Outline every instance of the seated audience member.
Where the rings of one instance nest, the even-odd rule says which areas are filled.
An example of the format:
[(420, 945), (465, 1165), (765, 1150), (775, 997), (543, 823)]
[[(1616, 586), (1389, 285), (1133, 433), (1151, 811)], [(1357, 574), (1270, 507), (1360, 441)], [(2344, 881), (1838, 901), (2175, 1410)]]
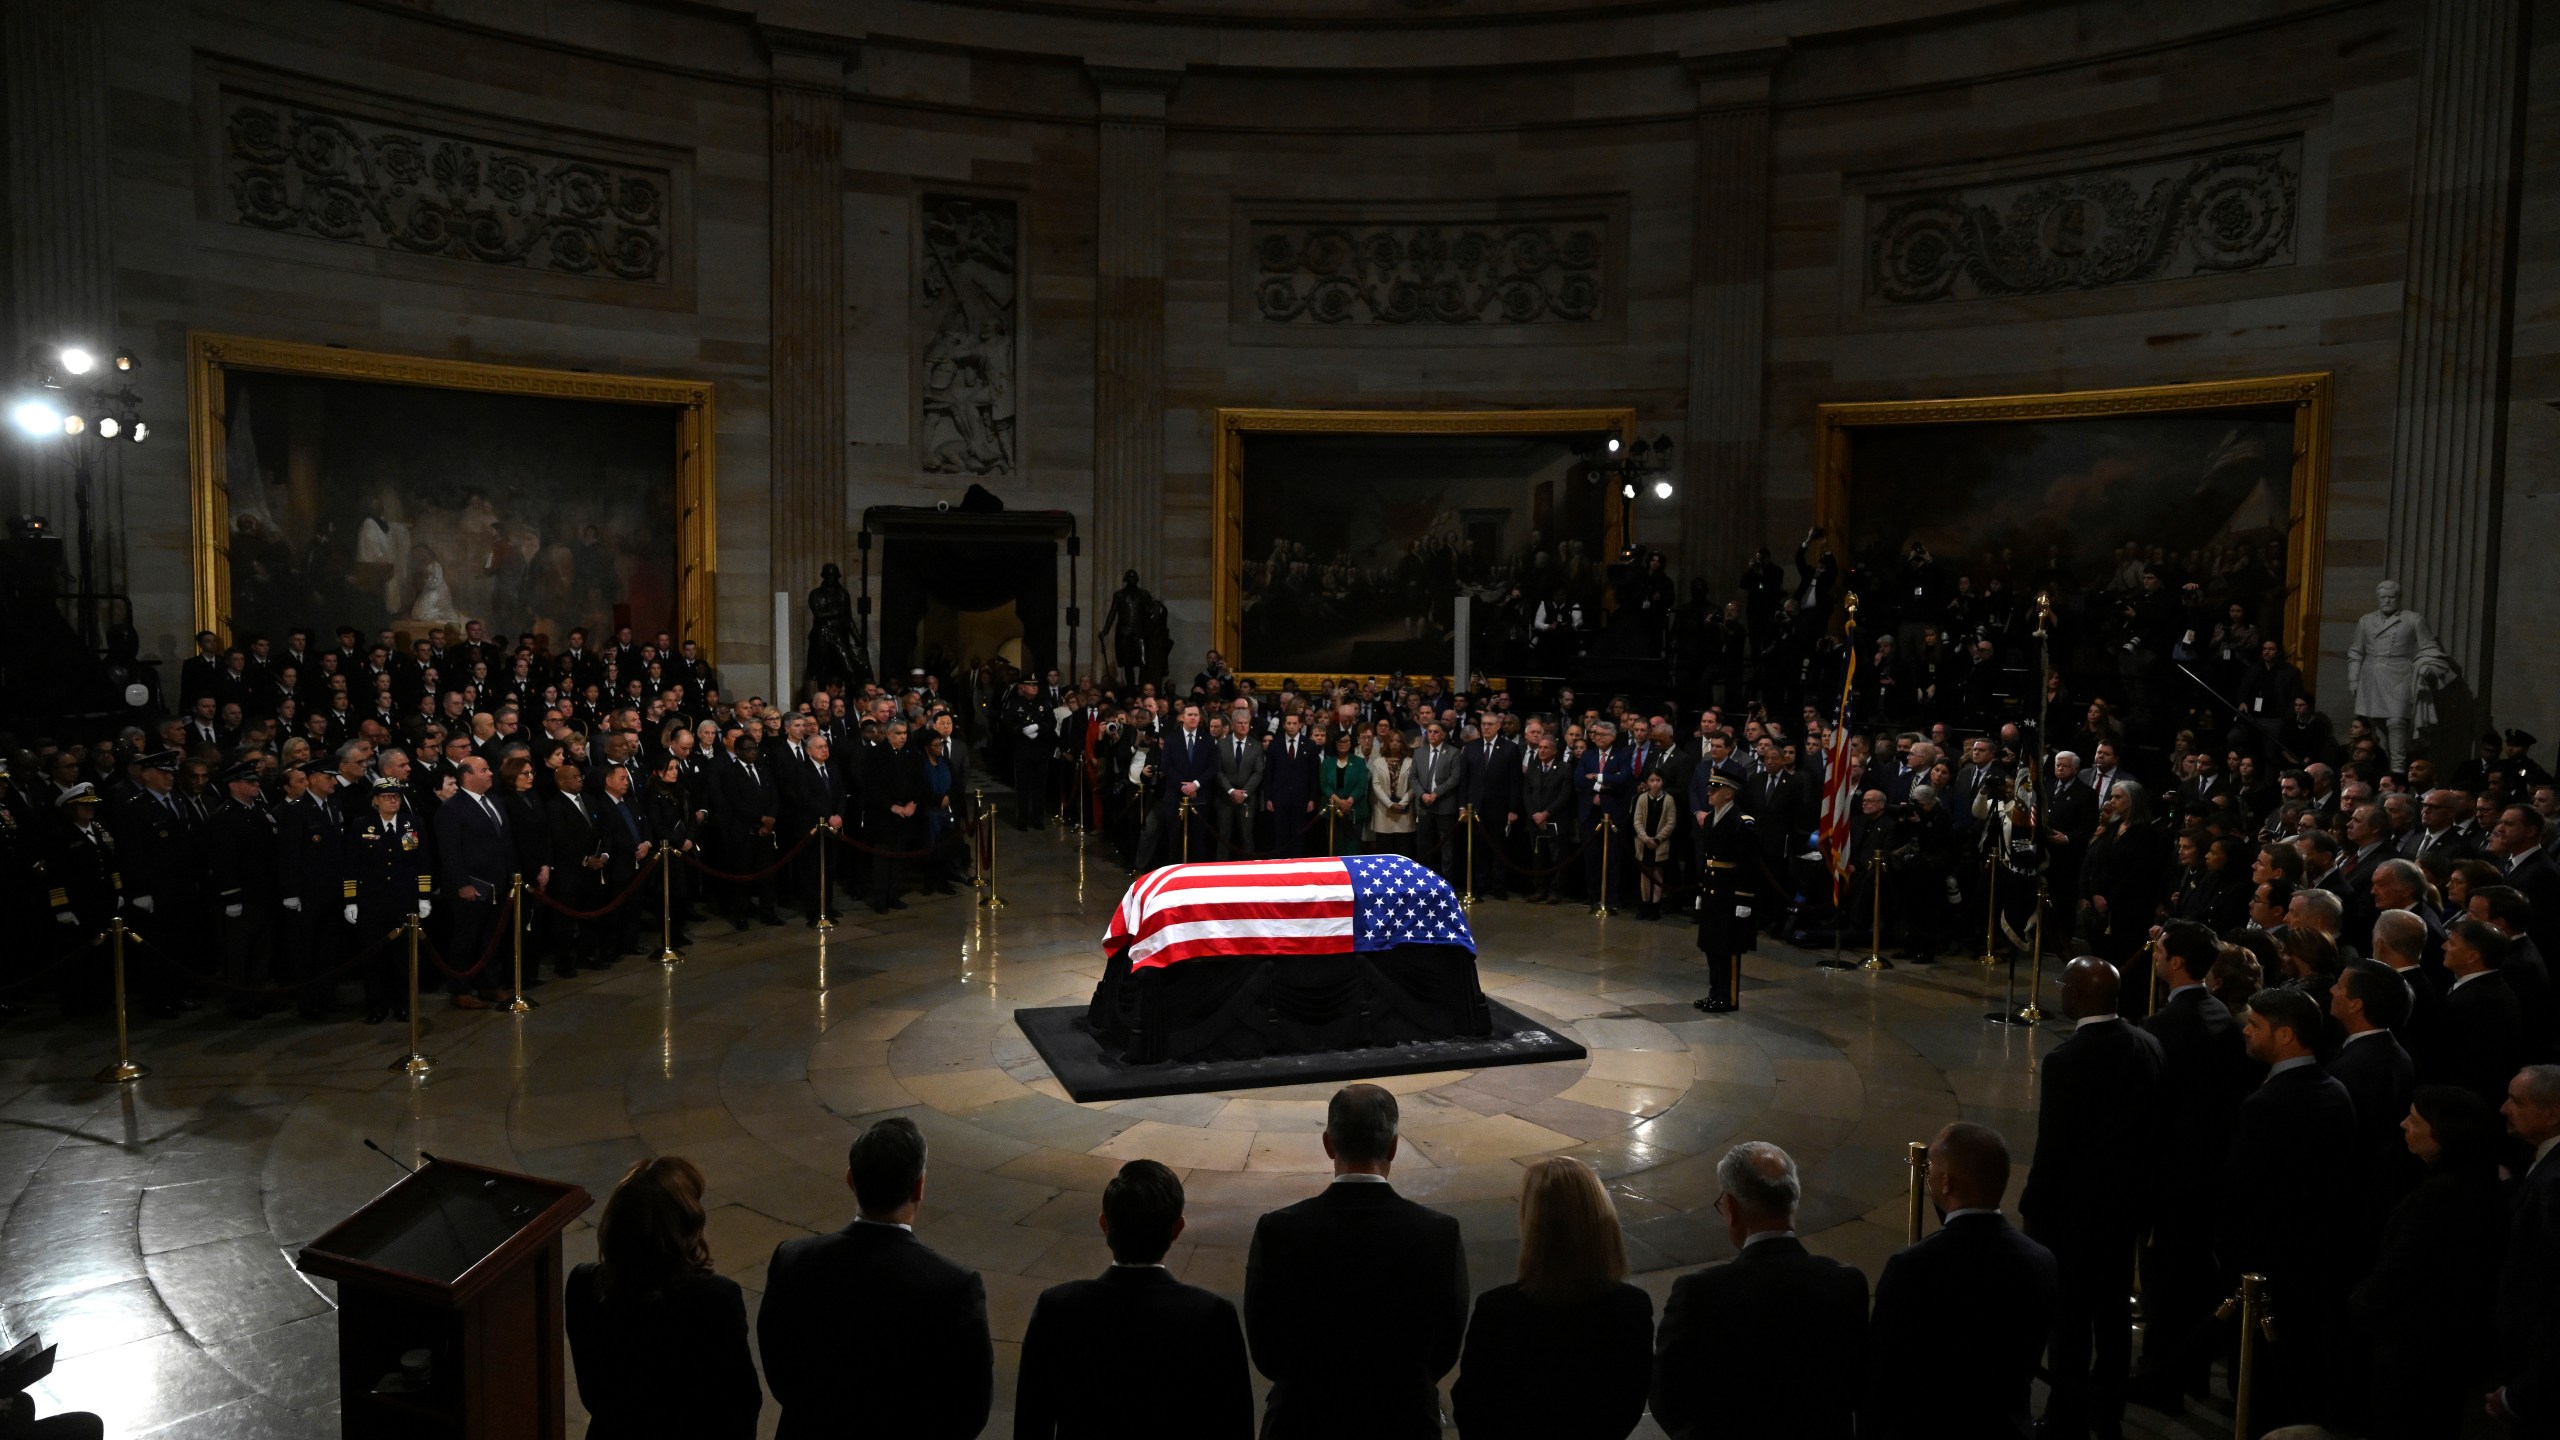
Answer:
[(598, 1260), (575, 1266), (566, 1282), (566, 1329), (580, 1398), (592, 1418), (587, 1433), (596, 1440), (678, 1434), (712, 1440), (747, 1440), (755, 1435), (763, 1394), (749, 1349), (743, 1292), (737, 1282), (713, 1273), (705, 1238), (704, 1177), (690, 1161), (661, 1156), (635, 1164), (619, 1182), (597, 1225)]
[(1452, 1416), (1467, 1440), (1623, 1440), (1644, 1414), (1653, 1326), (1650, 1295), (1624, 1280), (1628, 1267), (1619, 1223), (1608, 1193), (1590, 1167), (1575, 1159), (1551, 1155), (1528, 1164), (1519, 1205), (1521, 1248), (1516, 1282), (1490, 1289), (1477, 1299), (1451, 1399)]
[(1890, 1440), (2030, 1440), (2030, 1386), (2058, 1314), (2059, 1279), (2052, 1253), (2011, 1226), (1999, 1208), (2011, 1174), (2008, 1147), (1996, 1131), (1967, 1121), (1944, 1128), (1929, 1145), (1928, 1190), (1942, 1220), (1941, 1229), (1891, 1256), (1876, 1286), (1865, 1418), (1858, 1433)]
[(839, 1232), (781, 1242), (773, 1254), (756, 1327), (767, 1385), (780, 1407), (779, 1440), (861, 1435), (917, 1440), (968, 1440), (983, 1429), (992, 1405), (993, 1360), (983, 1280), (918, 1242), (912, 1227), (925, 1187), (927, 1144), (913, 1121), (895, 1116), (869, 1126), (850, 1146), (846, 1180), (857, 1201), (858, 1217)]
[(1100, 1278), (1067, 1282), (1041, 1294), (1023, 1338), (1013, 1431), (1016, 1440), (1251, 1440), (1254, 1404), (1243, 1334), (1235, 1307), (1220, 1295), (1175, 1280), (1162, 1259), (1184, 1228), (1184, 1193), (1178, 1176), (1157, 1161), (1139, 1159), (1125, 1163), (1103, 1192), (1100, 1223), (1114, 1260)]
[(1680, 1278), (1672, 1287), (1656, 1342), (1651, 1400), (1654, 1418), (1674, 1440), (1703, 1440), (1715, 1436), (1787, 1436), (1794, 1440), (1851, 1440), (1863, 1386), (1862, 1358), (1868, 1346), (1868, 1286), (1857, 1267), (1811, 1254), (1793, 1232), (1802, 1190), (1795, 1162), (1784, 1150), (1763, 1141), (1730, 1148), (1716, 1167), (1721, 1190), (1715, 1204), (1737, 1253), (1733, 1260)]
[(2383, 1228), (2374, 1267), (2350, 1294), (2350, 1316), (2373, 1352), (2367, 1373), (2372, 1433), (2398, 1440), (2453, 1440), (2494, 1376), (2494, 1301), (2508, 1218), (2496, 1160), (2504, 1138), (2499, 1119), (2476, 1096), (2455, 1086), (2429, 1086), (2418, 1089), (2401, 1122), (2407, 1153), (2424, 1168), (2424, 1179), (2399, 1201)]
[(1244, 1313), (1253, 1361), (1271, 1382), (1261, 1440), (1360, 1435), (1435, 1440), (1441, 1432), (1437, 1383), (1456, 1362), (1467, 1314), (1468, 1273), (1457, 1219), (1396, 1195), (1388, 1179), (1398, 1143), (1395, 1096), (1374, 1084), (1353, 1084), (1337, 1092), (1329, 1104), (1323, 1147), (1333, 1163), (1334, 1179), (1318, 1196), (1261, 1216), (1249, 1247)]
[(2492, 1415), (2512, 1421), (2514, 1434), (2539, 1438), (2560, 1434), (2560, 1157), (2560, 1065), (2544, 1064), (2525, 1067), (2511, 1079), (2502, 1108), (2508, 1131), (2529, 1155), (2514, 1185), (2495, 1313), (2499, 1387), (2490, 1393), (2487, 1407)]

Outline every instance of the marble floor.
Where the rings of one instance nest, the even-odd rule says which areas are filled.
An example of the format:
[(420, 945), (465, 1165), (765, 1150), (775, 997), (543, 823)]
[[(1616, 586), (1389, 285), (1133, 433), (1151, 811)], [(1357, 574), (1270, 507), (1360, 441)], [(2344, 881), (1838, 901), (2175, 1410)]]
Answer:
[[(0, 1029), (0, 1333), (42, 1332), (62, 1349), (39, 1406), (100, 1411), (112, 1436), (317, 1436), (337, 1434), (332, 1287), (293, 1270), (293, 1252), (397, 1177), (366, 1136), (406, 1158), (421, 1151), (575, 1181), (601, 1198), (632, 1159), (672, 1151), (698, 1161), (712, 1181), (711, 1243), (719, 1268), (756, 1292), (776, 1241), (844, 1223), (843, 1152), (858, 1127), (891, 1112), (914, 1117), (933, 1145), (920, 1237), (985, 1276), (999, 1352), (998, 1407), (987, 1434), (1007, 1435), (1016, 1344), (1038, 1292), (1107, 1263), (1094, 1223), (1100, 1189), (1123, 1159), (1148, 1155), (1183, 1173), (1190, 1226), (1168, 1261), (1183, 1278), (1239, 1297), (1254, 1217), (1321, 1185), (1323, 1086), (1076, 1105), (1069, 1100), (1008, 1018), (1016, 1006), (1081, 1002), (1100, 973), (1096, 941), (1126, 881), (1116, 866), (1055, 834), (1008, 844), (1004, 910), (933, 898), (884, 919), (857, 909), (825, 946), (799, 926), (708, 938), (674, 969), (638, 960), (542, 988), (536, 1012), (465, 1014), (430, 1006), (433, 1073), (415, 1082), (384, 1068), (401, 1049), (398, 1027), (231, 1020), (214, 1009), (136, 1030), (135, 1051), (154, 1073), (124, 1088), (92, 1083), (113, 1042), (103, 1023), (16, 1019)], [(2032, 1138), (2037, 1056), (2063, 1034), (1985, 1024), (1994, 973), (1969, 962), (1841, 974), (1774, 944), (1749, 959), (1743, 1012), (1709, 1019), (1689, 1007), (1702, 983), (1687, 930), (1576, 909), (1487, 902), (1475, 916), (1485, 989), (1583, 1040), (1588, 1061), (1397, 1077), (1408, 1146), (1394, 1182), (1462, 1220), (1478, 1289), (1511, 1278), (1519, 1162), (1553, 1152), (1587, 1158), (1612, 1187), (1639, 1280), (1661, 1298), (1678, 1273), (1729, 1253), (1712, 1203), (1714, 1158), (1740, 1138), (1782, 1143), (1804, 1167), (1808, 1243), (1874, 1272), (1904, 1236), (1905, 1146), (1959, 1115), (1999, 1127), (2023, 1154)], [(2134, 1411), (2141, 1434), (2227, 1434), (2229, 1422), (2199, 1407), (2185, 1423)], [(566, 1239), (572, 1261), (593, 1255), (592, 1209)]]

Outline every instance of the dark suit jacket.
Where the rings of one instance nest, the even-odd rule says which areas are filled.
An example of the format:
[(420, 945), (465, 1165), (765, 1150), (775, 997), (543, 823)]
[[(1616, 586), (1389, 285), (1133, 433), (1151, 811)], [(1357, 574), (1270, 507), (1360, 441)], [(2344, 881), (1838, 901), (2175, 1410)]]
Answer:
[(2039, 1237), (2117, 1232), (2127, 1240), (2147, 1219), (2156, 1178), (2166, 1060), (2162, 1042), (2133, 1024), (2119, 1019), (2080, 1027), (2044, 1059), (2040, 1074), (2041, 1099), (2032, 1168), (2017, 1207), (2029, 1232)]
[(2220, 1000), (2199, 985), (2168, 996), (2160, 1010), (2143, 1021), (2143, 1028), (2161, 1042), (2164, 1054), (2161, 1217), (2166, 1221), (2197, 1223), (2221, 1196), (2219, 1177), (2228, 1154), (2228, 1138), (2240, 1104), (2254, 1080), (2254, 1064), (2246, 1055), (2239, 1024)]
[(1260, 1217), (1249, 1249), (1244, 1315), (1254, 1363), (1273, 1383), (1267, 1399), (1263, 1440), (1356, 1434), (1435, 1440), (1439, 1434), (1437, 1382), (1456, 1362), (1467, 1314), (1468, 1274), (1457, 1219), (1406, 1199), (1385, 1184), (1344, 1180), (1330, 1184), (1317, 1196)]
[(2496, 1309), (2496, 1323), (2502, 1364), (2500, 1374), (2512, 1408), (2541, 1426), (2524, 1434), (2560, 1434), (2560, 1349), (2560, 1149), (2553, 1150), (2515, 1184)]
[(1666, 1303), (1655, 1347), (1651, 1405), (1656, 1420), (1674, 1440), (1713, 1436), (1788, 1436), (1800, 1440), (1849, 1440), (1863, 1391), (1863, 1361), (1868, 1345), (1868, 1287), (1863, 1271), (1808, 1252), (1799, 1240), (1783, 1236), (1748, 1245), (1729, 1263), (1709, 1267), (1676, 1280)]
[(1522, 790), (1522, 751), (1517, 742), (1497, 738), (1492, 759), (1488, 764), (1484, 741), (1480, 737), (1467, 743), (1468, 769), (1464, 798), (1487, 826), (1486, 835), (1500, 834), (1508, 814), (1522, 813), (1520, 801)]
[(2352, 1193), (2356, 1174), (2357, 1118), (2353, 1100), (2342, 1085), (2312, 1063), (2271, 1075), (2244, 1099), (2233, 1129), (2230, 1156), (2225, 1168), (2224, 1256), (2242, 1271), (2264, 1274), (2312, 1308), (2341, 1300), (2353, 1275), (2345, 1254), (2362, 1228), (2358, 1208), (2338, 1202)]
[(567, 1335), (580, 1399), (592, 1417), (587, 1434), (595, 1440), (639, 1440), (676, 1435), (712, 1440), (753, 1440), (763, 1397), (749, 1349), (743, 1295), (737, 1282), (708, 1273), (684, 1277), (661, 1295), (605, 1301), (598, 1296), (598, 1266), (593, 1262), (577, 1265), (567, 1279), (565, 1313)]
[(2507, 979), (2495, 971), (2451, 985), (2444, 995), (2435, 1040), (2420, 1057), (2419, 1078), (2427, 1083), (2455, 1084), (2472, 1090), (2494, 1108), (2503, 1103), (2508, 1085), (2523, 1062), (2523, 1025), (2521, 1008)]
[(2415, 1082), (2414, 1063), (2390, 1032), (2377, 1031), (2364, 1038), (2350, 1038), (2327, 1065), (2328, 1073), (2346, 1089), (2355, 1104), (2359, 1139), (2357, 1159), (2369, 1205), (2365, 1217), (2368, 1227), (2379, 1225), (2419, 1177), (2419, 1164), (2408, 1151), (2400, 1124), (2407, 1114)]
[[(1265, 753), (1261, 800), (1273, 804), (1274, 827), (1286, 825), (1304, 829), (1312, 812), (1310, 808), (1317, 797), (1317, 747), (1303, 733), (1295, 739), (1297, 753), (1293, 760), (1288, 753), (1289, 739), (1284, 736), (1273, 736)], [(1283, 833), (1275, 827), (1272, 838), (1277, 845)]]
[(1872, 1329), (1881, 1340), (1870, 1347), (1867, 1420), (1859, 1431), (1893, 1440), (2027, 1440), (2031, 1433), (2030, 1386), (2053, 1324), (2059, 1296), (2058, 1268), (2050, 1252), (1995, 1213), (1964, 1215), (1890, 1258), (1877, 1284)]
[(1234, 1305), (1210, 1291), (1180, 1283), (1160, 1266), (1114, 1266), (1095, 1279), (1073, 1281), (1045, 1290), (1034, 1307), (1023, 1339), (1013, 1435), (1021, 1440), (1251, 1440), (1255, 1403), (1243, 1334)]
[(1535, 1300), (1514, 1284), (1497, 1287), (1479, 1297), (1467, 1331), (1459, 1378), (1451, 1391), (1451, 1414), (1467, 1440), (1624, 1440), (1644, 1413), (1653, 1325), (1651, 1297), (1639, 1287), (1622, 1282), (1596, 1296), (1567, 1304)]
[(1188, 744), (1184, 732), (1178, 724), (1166, 728), (1160, 757), (1159, 802), (1167, 812), (1177, 812), (1182, 795), (1180, 787), (1186, 782), (1197, 782), (1201, 790), (1192, 797), (1193, 815), (1206, 817), (1216, 786), (1219, 751), (1203, 727)]
[(2538, 848), (2506, 876), (2505, 883), (2521, 891), (2532, 904), (2527, 922), (2527, 931), (2543, 954), (2560, 953), (2560, 913), (2560, 864), (2547, 849)]
[[(516, 850), (511, 836), (466, 792), (458, 792), (454, 800), (438, 808), (434, 821), (438, 874), (449, 893), (469, 884), (479, 888), (479, 899), (485, 902), (503, 899), (516, 866)], [(487, 797), (493, 807), (502, 803), (494, 791)]]
[(857, 1221), (835, 1233), (784, 1241), (774, 1251), (756, 1327), (766, 1383), (782, 1410), (777, 1439), (971, 1440), (986, 1424), (992, 1401), (993, 1357), (982, 1278), (933, 1252), (906, 1229)]
[(2375, 1264), (2350, 1295), (2350, 1314), (2365, 1337), (2393, 1355), (2379, 1367), (2378, 1380), (2395, 1376), (2405, 1362), (2463, 1380), (2467, 1392), (2483, 1392), (2495, 1383), (2494, 1315), (2500, 1267), (2510, 1217), (2495, 1169), (2485, 1165), (2474, 1171), (2434, 1171), (2398, 1202), (2381, 1231)]

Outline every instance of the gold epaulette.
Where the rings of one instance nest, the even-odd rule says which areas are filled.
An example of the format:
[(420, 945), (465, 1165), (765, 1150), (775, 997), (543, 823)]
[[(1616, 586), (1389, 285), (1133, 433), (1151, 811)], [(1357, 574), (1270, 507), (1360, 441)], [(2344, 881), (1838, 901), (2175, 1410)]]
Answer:
[(433, 895), (433, 888), (432, 876), (422, 872), (418, 878), (418, 888), (421, 895)]
[(358, 881), (352, 878), (343, 881), (343, 899), (354, 900), (358, 898)]
[(53, 887), (48, 894), (51, 907), (55, 909), (68, 908), (68, 900), (66, 890), (60, 887)]

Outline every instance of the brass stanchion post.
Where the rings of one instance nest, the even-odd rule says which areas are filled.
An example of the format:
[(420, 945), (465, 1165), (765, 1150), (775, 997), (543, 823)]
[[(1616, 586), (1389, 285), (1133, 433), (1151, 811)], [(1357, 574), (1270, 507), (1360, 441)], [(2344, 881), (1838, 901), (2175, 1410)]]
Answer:
[(1870, 953), (1860, 961), (1860, 968), (1869, 971), (1880, 971), (1894, 969), (1892, 962), (1883, 955), (1881, 943), (1881, 912), (1886, 870), (1886, 857), (1879, 837), (1872, 861), (1872, 927)]
[(1613, 913), (1610, 903), (1609, 868), (1613, 836), (1613, 817), (1604, 812), (1600, 832), (1600, 842), (1602, 847), (1599, 892), (1595, 899), (1595, 913), (1605, 917)]
[(1997, 920), (1997, 879), (2000, 867), (1998, 853), (1986, 857), (1986, 925), (1984, 947), (1979, 959), (1980, 964), (1988, 966), (1996, 963), (1995, 949)]
[[(672, 944), (672, 866), (669, 860), (669, 851), (661, 848), (658, 859), (661, 871), (662, 949), (658, 959), (662, 965), (672, 966), (681, 962), (684, 957)], [(824, 890), (822, 885), (822, 906), (824, 905)]]
[(1188, 863), (1191, 838), (1191, 798), (1186, 795), (1179, 800), (1178, 815), (1182, 832), (1181, 839), (1181, 854), (1183, 863)]
[(2025, 1004), (2017, 1013), (2019, 1023), (2030, 1025), (2040, 1022), (2043, 1016), (2039, 1003), (2041, 979), (2042, 929), (2045, 907), (2049, 903), (2044, 893), (2044, 880), (2039, 876), (2038, 887), (2038, 910), (2031, 934), (2031, 967), (2030, 982)]
[(421, 1006), (419, 1000), (419, 965), (420, 921), (413, 909), (405, 918), (403, 928), (406, 934), (408, 1015), (408, 1051), (388, 1068), (415, 1078), (428, 1073), (434, 1062), (420, 1050)]
[(2275, 1338), (2272, 1317), (2269, 1313), (2265, 1277), (2252, 1273), (2244, 1273), (2239, 1292), (2223, 1302), (2217, 1311), (2216, 1319), (2238, 1318), (2240, 1328), (2237, 1366), (2232, 1379), (2235, 1440), (2256, 1440), (2252, 1419), (2257, 1344), (2261, 1338), (2271, 1341)]
[[(822, 820), (813, 829), (812, 836), (818, 848), (818, 873), (815, 928), (822, 935), (836, 928), (829, 916), (832, 898), (829, 885), (828, 842), (831, 836), (828, 828)], [(660, 957), (664, 962), (680, 958), (670, 949)], [(881, 856), (883, 863), (895, 864), (895, 859)]]
[(129, 1048), (128, 1005), (124, 949), (127, 930), (121, 916), (111, 919), (108, 934), (110, 943), (116, 1035), (116, 1062), (94, 1076), (97, 1083), (127, 1083), (148, 1075), (148, 1067), (135, 1063), (131, 1058)]
[(1907, 1142), (1906, 1155), (1909, 1173), (1906, 1224), (1906, 1244), (1917, 1244), (1922, 1237), (1927, 1205), (1927, 1179), (1930, 1169), (1928, 1146), (1923, 1142)]
[[(982, 907), (992, 911), (1006, 908), (1006, 903), (998, 893), (996, 828), (982, 812), (980, 819), (980, 829), (985, 838), (985, 867), (986, 893), (979, 902)], [(882, 863), (895, 863), (882, 856)]]
[(1461, 908), (1473, 909), (1476, 899), (1473, 889), (1473, 856), (1476, 827), (1476, 818), (1472, 806), (1462, 806), (1460, 814), (1461, 823), (1465, 828), (1465, 884), (1460, 898)]
[(1326, 815), (1328, 836), (1327, 843), (1327, 855), (1339, 854), (1336, 838), (1336, 822), (1339, 812), (1328, 802)]
[(527, 920), (523, 908), (524, 881), (520, 873), (511, 879), (510, 900), (513, 997), (505, 1008), (511, 1013), (527, 1013), (538, 1004), (525, 995), (523, 981), (523, 944)]

